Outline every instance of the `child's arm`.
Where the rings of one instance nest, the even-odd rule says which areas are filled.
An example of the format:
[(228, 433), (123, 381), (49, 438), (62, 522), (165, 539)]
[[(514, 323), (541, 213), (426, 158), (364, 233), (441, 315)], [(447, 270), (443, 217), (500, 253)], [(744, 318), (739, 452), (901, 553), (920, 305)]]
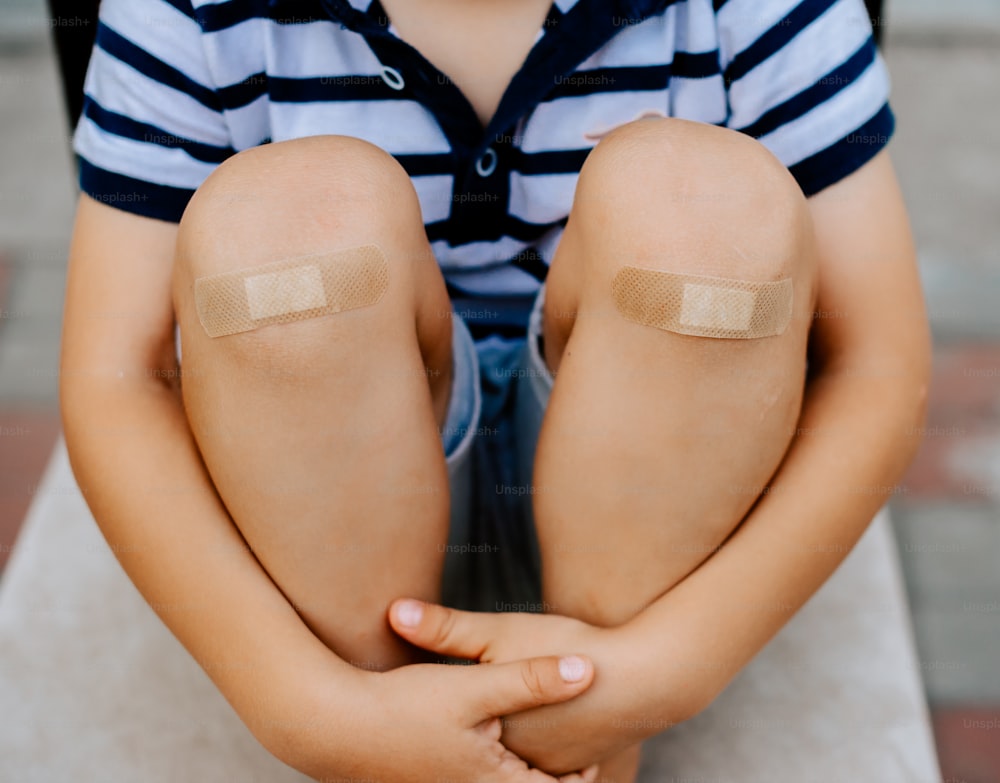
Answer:
[(71, 248), (61, 364), (61, 401), (66, 441), (75, 475), (101, 529), (129, 577), (163, 621), (200, 664), (261, 743), (288, 764), (320, 779), (376, 778), (393, 782), (429, 778), (473, 779), (512, 783), (554, 783), (554, 779), (528, 768), (500, 745), (497, 716), (575, 696), (589, 686), (594, 671), (587, 661), (564, 683), (556, 658), (517, 662), (506, 667), (409, 666), (384, 674), (358, 670), (339, 659), (314, 636), (250, 552), (217, 495), (201, 461), (183, 411), (179, 389), (170, 288), (177, 225), (121, 212), (85, 196), (81, 199)]
[[(393, 623), (407, 637), (435, 650), (467, 655), (485, 652), (492, 661), (572, 645), (594, 658), (598, 674), (594, 688), (574, 703), (534, 711), (511, 721), (504, 740), (513, 751), (549, 770), (578, 768), (686, 719), (706, 707), (837, 568), (891, 493), (919, 444), (929, 372), (929, 335), (908, 221), (889, 158), (883, 152), (860, 170), (810, 199), (820, 253), (820, 283), (808, 382), (797, 435), (765, 495), (723, 547), (687, 578), (623, 626), (605, 632), (561, 617), (446, 618), (435, 610), (424, 628), (412, 633)], [(449, 629), (450, 637), (435, 631), (435, 623)]]
[[(686, 681), (695, 670), (701, 705), (707, 705), (833, 573), (892, 494), (921, 441), (930, 371), (930, 337), (908, 218), (889, 157), (883, 152), (854, 174), (810, 199), (820, 258), (819, 300), (811, 338), (810, 375), (796, 436), (770, 487), (728, 542), (687, 579), (621, 629), (648, 655), (648, 666), (683, 672)], [(648, 700), (649, 705), (669, 703), (669, 691), (661, 689)], [(695, 668), (697, 662), (713, 664)]]

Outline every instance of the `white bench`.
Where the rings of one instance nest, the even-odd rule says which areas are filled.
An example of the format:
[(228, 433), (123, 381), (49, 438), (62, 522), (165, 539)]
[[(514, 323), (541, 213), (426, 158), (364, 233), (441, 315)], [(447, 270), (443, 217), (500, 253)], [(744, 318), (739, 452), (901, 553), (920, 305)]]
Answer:
[[(112, 783), (157, 783), (230, 781), (280, 783), (308, 780), (263, 751), (201, 670), (145, 604), (110, 553), (80, 495), (60, 441), (0, 585), (0, 780), (19, 783), (69, 781)], [(646, 783), (934, 783), (940, 781), (888, 516), (882, 513), (840, 570), (705, 713), (647, 743), (641, 780)]]

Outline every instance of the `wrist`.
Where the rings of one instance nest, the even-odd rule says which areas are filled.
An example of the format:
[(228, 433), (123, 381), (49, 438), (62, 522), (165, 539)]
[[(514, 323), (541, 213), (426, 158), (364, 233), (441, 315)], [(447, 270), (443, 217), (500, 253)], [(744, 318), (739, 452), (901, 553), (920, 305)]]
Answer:
[(379, 674), (358, 669), (343, 662), (324, 646), (312, 659), (290, 662), (261, 686), (251, 714), (241, 713), (241, 717), (261, 744), (273, 755), (299, 771), (314, 777), (329, 776), (331, 758), (348, 762), (357, 749), (357, 724), (355, 717), (370, 701), (372, 681)]
[(624, 625), (614, 629), (614, 652), (623, 681), (620, 686), (625, 699), (626, 709), (622, 717), (638, 742), (692, 718), (708, 706), (717, 694), (715, 684), (718, 667), (690, 644), (690, 638), (680, 634), (665, 635), (656, 631), (661, 622), (654, 623), (641, 615)]

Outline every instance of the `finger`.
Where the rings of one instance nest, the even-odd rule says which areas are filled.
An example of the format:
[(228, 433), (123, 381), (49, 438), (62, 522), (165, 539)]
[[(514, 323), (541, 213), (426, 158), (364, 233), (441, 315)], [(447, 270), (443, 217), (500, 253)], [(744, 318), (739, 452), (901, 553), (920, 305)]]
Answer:
[(595, 764), (578, 773), (573, 773), (558, 777), (559, 783), (594, 783), (597, 777), (599, 770), (599, 766)]
[(502, 779), (511, 783), (592, 783), (596, 780), (599, 768), (596, 764), (579, 773), (570, 773), (557, 778), (537, 768), (530, 768), (526, 762), (508, 749), (504, 748), (502, 752), (500, 768), (502, 772)]
[(500, 779), (505, 783), (557, 783), (557, 779), (536, 768), (530, 768), (526, 762), (508, 749), (504, 749), (501, 757), (500, 772)]
[(390, 609), (389, 616), (391, 625), (396, 632), (412, 644), (443, 655), (479, 660), (489, 645), (499, 634), (499, 615), (495, 614), (460, 611), (439, 605), (410, 599), (394, 601)]
[(471, 718), (477, 723), (489, 718), (502, 716), (545, 705), (567, 701), (585, 691), (593, 681), (594, 672), (592, 663), (584, 657), (574, 655), (560, 658), (556, 656), (541, 657), (501, 664), (482, 664), (465, 668), (466, 677), (470, 678), (479, 697), (473, 701)]
[(492, 741), (500, 742), (502, 735), (502, 718), (496, 717), (485, 720), (475, 727), (477, 731)]
[(593, 783), (597, 773), (595, 771), (595, 777), (586, 777), (581, 773), (572, 773), (558, 777), (557, 780), (561, 783)]

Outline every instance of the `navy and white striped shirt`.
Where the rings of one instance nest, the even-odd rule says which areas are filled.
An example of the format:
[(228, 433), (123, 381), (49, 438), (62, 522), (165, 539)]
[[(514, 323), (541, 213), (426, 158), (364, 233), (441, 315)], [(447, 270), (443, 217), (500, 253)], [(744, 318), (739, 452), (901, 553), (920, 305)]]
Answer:
[(413, 178), (427, 232), (453, 297), (530, 297), (538, 290), (570, 209), (579, 168), (603, 131), (646, 114), (664, 114), (726, 126), (757, 137), (786, 165), (809, 196), (855, 171), (886, 144), (893, 129), (886, 68), (876, 50), (863, 0), (555, 0), (525, 64), (510, 84), (491, 123), (484, 129), (458, 87), (398, 37), (379, 0), (102, 0), (96, 45), (86, 82), (86, 106), (75, 136), (83, 190), (97, 200), (146, 216), (177, 222), (192, 192), (228, 155), (262, 143), (320, 134), (342, 134), (365, 139), (394, 155)]

